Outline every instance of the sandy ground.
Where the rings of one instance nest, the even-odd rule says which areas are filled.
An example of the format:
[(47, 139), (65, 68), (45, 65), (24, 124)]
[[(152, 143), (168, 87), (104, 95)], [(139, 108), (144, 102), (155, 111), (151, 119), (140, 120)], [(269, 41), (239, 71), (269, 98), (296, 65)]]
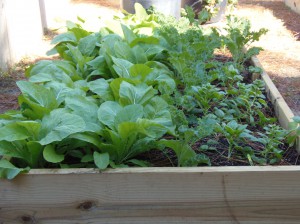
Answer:
[(269, 30), (267, 34), (261, 38), (261, 40), (254, 45), (263, 47), (264, 51), (258, 57), (264, 68), (272, 79), (279, 90), (294, 113), (296, 115), (300, 115), (300, 15), (294, 12), (285, 6), (284, 2), (280, 0), (267, 1), (253, 0), (240, 0), (236, 11), (235, 12), (237, 15), (247, 17), (251, 22), (255, 29), (266, 28)]

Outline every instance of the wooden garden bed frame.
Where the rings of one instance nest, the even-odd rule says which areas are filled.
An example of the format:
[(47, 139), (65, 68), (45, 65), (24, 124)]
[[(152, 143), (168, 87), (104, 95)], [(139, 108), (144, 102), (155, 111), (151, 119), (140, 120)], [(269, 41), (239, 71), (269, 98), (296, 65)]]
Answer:
[[(299, 223), (300, 217), (300, 166), (269, 166), (261, 167), (240, 166), (236, 167), (203, 167), (181, 168), (132, 168), (112, 169), (102, 172), (95, 169), (33, 169), (27, 174), (23, 174), (11, 181), (7, 180), (0, 180), (0, 224), (7, 224), (22, 223), (27, 224), (72, 224), (76, 223), (93, 224), (128, 224), (161, 223), (168, 224), (207, 223), (238, 224), (242, 223), (265, 224)], [(264, 71), (261, 77), (267, 85), (267, 93), (275, 107), (276, 113), (282, 126), (287, 127), (293, 115), (267, 74)], [(261, 65), (255, 56), (252, 61), (256, 65)]]

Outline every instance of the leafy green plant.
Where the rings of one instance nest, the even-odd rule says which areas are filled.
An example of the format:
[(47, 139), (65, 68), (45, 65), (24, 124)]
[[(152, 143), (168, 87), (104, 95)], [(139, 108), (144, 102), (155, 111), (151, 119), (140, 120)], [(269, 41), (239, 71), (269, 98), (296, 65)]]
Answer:
[(262, 49), (258, 47), (249, 47), (252, 42), (260, 40), (258, 39), (267, 32), (268, 29), (262, 28), (258, 31), (251, 31), (251, 25), (249, 20), (245, 19), (240, 19), (236, 17), (229, 15), (231, 16), (227, 16), (227, 22), (228, 28), (227, 26), (226, 30), (228, 34), (224, 40), (226, 45), (230, 51), (232, 55), (234, 62), (239, 64), (241, 66), (251, 57), (258, 54)]
[(292, 121), (289, 125), (290, 130), (291, 130), (289, 135), (288, 138), (288, 142), (292, 147), (296, 142), (298, 137), (299, 140), (300, 134), (300, 118), (299, 116), (295, 116), (294, 118), (293, 116), (293, 123)]
[[(235, 18), (229, 19), (228, 34), (224, 36), (214, 28), (205, 28), (196, 23), (191, 24), (188, 18), (177, 19), (153, 12), (148, 14), (140, 5), (136, 5), (136, 14), (127, 14), (115, 18), (98, 32), (90, 32), (84, 29), (82, 19), (77, 23), (67, 22), (67, 32), (56, 36), (53, 40), (54, 47), (48, 54), (58, 53), (61, 59), (52, 61), (43, 60), (30, 67), (26, 72), (27, 81), (19, 81), (17, 84), (22, 93), (19, 97), (20, 110), (6, 112), (0, 116), (0, 176), (9, 179), (32, 168), (73, 168), (92, 167), (101, 169), (131, 166), (153, 166), (144, 153), (159, 149), (163, 155), (172, 154), (174, 158), (170, 163), (176, 166), (188, 166), (211, 165), (213, 157), (206, 152), (213, 151), (224, 156), (226, 160), (243, 160), (252, 165), (276, 164), (281, 160), (283, 152), (281, 145), (289, 133), (276, 126), (273, 118), (264, 113), (267, 107), (262, 80), (258, 80), (250, 84), (244, 82), (244, 61), (258, 51), (252, 50), (245, 54), (240, 52), (243, 46), (255, 41), (265, 31), (251, 32), (249, 23)], [(231, 60), (221, 62), (214, 53), (224, 47), (228, 48), (233, 56)], [(292, 134), (299, 131), (295, 130), (288, 137), (293, 140)]]

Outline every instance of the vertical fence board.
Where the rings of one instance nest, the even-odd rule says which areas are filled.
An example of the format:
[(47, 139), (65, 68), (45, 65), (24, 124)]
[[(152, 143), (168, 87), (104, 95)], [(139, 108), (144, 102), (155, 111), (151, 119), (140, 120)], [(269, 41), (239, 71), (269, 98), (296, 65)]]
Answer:
[(300, 0), (285, 0), (285, 4), (294, 11), (299, 14), (300, 14)]
[(33, 55), (38, 54), (41, 48), (42, 44), (43, 32), (41, 20), (39, 1), (37, 0), (1, 0), (0, 3), (0, 26), (0, 63), (2, 68), (7, 68), (7, 65), (15, 63), (22, 59), (24, 57)]
[(0, 0), (0, 68), (6, 70), (9, 65), (11, 61), (11, 57), (10, 53), (8, 36), (7, 25), (6, 14), (5, 10), (6, 6), (6, 0)]

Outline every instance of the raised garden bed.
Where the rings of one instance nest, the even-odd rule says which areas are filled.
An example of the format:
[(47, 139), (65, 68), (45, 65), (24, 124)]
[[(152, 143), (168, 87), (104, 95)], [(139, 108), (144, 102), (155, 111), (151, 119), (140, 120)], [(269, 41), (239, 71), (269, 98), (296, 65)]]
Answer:
[(300, 170), (299, 166), (289, 166), (287, 167), (216, 167), (182, 168), (127, 168), (110, 170), (103, 172), (90, 169), (52, 170), (33, 170), (28, 174), (19, 176), (13, 181), (1, 180), (1, 188), (0, 215), (2, 223), (91, 223), (115, 224), (120, 223), (132, 224), (145, 223), (248, 223), (262, 224), (277, 223), (299, 223), (300, 214), (296, 211), (300, 210), (299, 199)]
[[(84, 157), (87, 162), (87, 166), (96, 166), (100, 169), (79, 168), (75, 169), (51, 169), (51, 167), (70, 167), (74, 164), (69, 154), (63, 155), (61, 149), (57, 144), (57, 138), (63, 138), (53, 133), (54, 128), (50, 130), (51, 136), (47, 134), (48, 129), (44, 127), (44, 131), (37, 141), (29, 141), (33, 153), (30, 162), (35, 166), (33, 155), (37, 156), (47, 169), (32, 169), (27, 173), (14, 177), (21, 171), (26, 171), (26, 167), (13, 167), (9, 162), (23, 165), (18, 159), (9, 160), (7, 153), (0, 164), (2, 176), (16, 179), (12, 180), (1, 180), (0, 221), (4, 223), (138, 223), (297, 223), (300, 215), (296, 212), (299, 208), (299, 196), (298, 191), (300, 171), (299, 166), (264, 166), (202, 167), (178, 168), (172, 167), (130, 168), (104, 169), (109, 165), (113, 167), (128, 165), (126, 160), (120, 162), (111, 154), (101, 154), (95, 150), (93, 158), (91, 153)], [(33, 113), (38, 109), (47, 114), (41, 122), (52, 122), (51, 118), (59, 120), (58, 125), (66, 121), (57, 118), (67, 112), (58, 108), (54, 117), (50, 117), (45, 110), (28, 100), (29, 90), (24, 94), (26, 85), (33, 88), (42, 88), (22, 81), (19, 85), (23, 90), (23, 95), (20, 99), (23, 116), (34, 116), (39, 118), (31, 123), (38, 127), (40, 113)], [(280, 122), (285, 126), (292, 116), (281, 99), (271, 81), (267, 79), (267, 74), (263, 72), (262, 76), (267, 87), (267, 92), (275, 106)], [(190, 158), (196, 156), (192, 149), (198, 152), (202, 159), (200, 164), (208, 161), (205, 152), (206, 147), (201, 147), (203, 151), (195, 150), (195, 144), (207, 145), (202, 142), (197, 142), (189, 147), (183, 144), (182, 148), (174, 147), (175, 162), (180, 166), (184, 166), (188, 162), (195, 166), (195, 160), (190, 161), (183, 157), (186, 152)], [(65, 58), (70, 59), (65, 47), (75, 53), (77, 48), (71, 44), (74, 40), (70, 32), (66, 35), (57, 37), (54, 42), (60, 40), (56, 48)], [(50, 73), (41, 72), (45, 64), (40, 64), (28, 71), (31, 82), (48, 82)], [(226, 152), (228, 161), (236, 161), (242, 157), (238, 152), (244, 145), (249, 141), (240, 141), (238, 146), (233, 142), (228, 141), (227, 146), (232, 147), (232, 151)], [(263, 160), (258, 159), (250, 153), (243, 159), (250, 163), (271, 163), (279, 160), (280, 156), (271, 155)], [(243, 68), (244, 63), (237, 63), (240, 59), (245, 60), (240, 51), (236, 51), (236, 66)], [(28, 132), (21, 133), (17, 130), (10, 138), (27, 138)], [(129, 70), (116, 66), (118, 61), (114, 58), (115, 62), (114, 71), (120, 74)], [(169, 132), (162, 142), (172, 147), (167, 141), (174, 142), (174, 138)], [(88, 140), (93, 143), (93, 139), (83, 135), (76, 135), (72, 139)], [(79, 48), (84, 52), (90, 52), (91, 46), (81, 44)], [(140, 158), (130, 162), (142, 166), (147, 163)], [(250, 138), (253, 145), (257, 140), (247, 132), (243, 140)], [(71, 99), (67, 98), (64, 103), (72, 108), (79, 105), (71, 104)], [(79, 59), (77, 69), (87, 71)], [(99, 118), (107, 127), (111, 125), (102, 117), (102, 113)], [(99, 66), (96, 75), (106, 75)], [(153, 43), (154, 38), (138, 40)], [(209, 112), (212, 108), (204, 108), (200, 113)], [(52, 101), (38, 101), (51, 106)], [(123, 27), (129, 37), (133, 37), (127, 29)], [(77, 84), (85, 89), (84, 81)], [(85, 34), (79, 27), (75, 27), (81, 34)], [(64, 81), (70, 80), (62, 75), (54, 78), (64, 77)], [(43, 150), (42, 156), (34, 152)], [(62, 163), (66, 158), (71, 164)], [(161, 132), (161, 126), (157, 126), (156, 130)], [(90, 125), (89, 128), (95, 130), (96, 126)], [(218, 115), (223, 117), (222, 111), (218, 111)], [(231, 70), (235, 77), (237, 70)], [(167, 89), (158, 88), (161, 93)], [(41, 98), (33, 93), (32, 97)], [(24, 127), (29, 124), (20, 122)], [(108, 155), (112, 161), (108, 164)], [(254, 64), (259, 62), (252, 58)], [(67, 113), (68, 120), (72, 114)], [(32, 128), (31, 132), (35, 133), (36, 129)], [(86, 120), (91, 119), (88, 113)], [(24, 156), (18, 153), (17, 158)], [(184, 149), (182, 154), (177, 152)], [(140, 12), (139, 16), (146, 16)], [(163, 79), (169, 81), (165, 75)], [(123, 103), (127, 102), (123, 96)], [(3, 116), (12, 116), (12, 114), (7, 114)], [(97, 64), (90, 63), (91, 67)], [(221, 56), (222, 60), (228, 58)], [(73, 23), (70, 30), (74, 29)], [(177, 66), (178, 72), (181, 67)], [(253, 70), (259, 71), (258, 67)], [(225, 81), (231, 82), (224, 77)], [(20, 118), (15, 115), (14, 119)], [(64, 138), (69, 137), (64, 134)], [(154, 132), (151, 136), (158, 133)]]

